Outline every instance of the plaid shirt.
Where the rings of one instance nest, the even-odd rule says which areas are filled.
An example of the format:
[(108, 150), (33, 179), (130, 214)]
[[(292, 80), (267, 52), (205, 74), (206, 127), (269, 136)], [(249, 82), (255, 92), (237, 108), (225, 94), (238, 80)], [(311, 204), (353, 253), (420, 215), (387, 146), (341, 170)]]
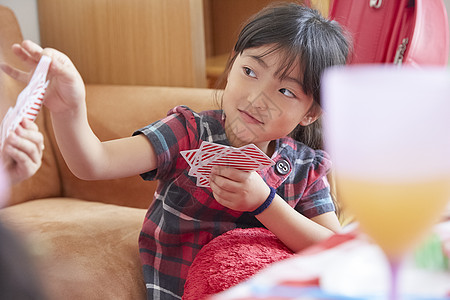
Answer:
[[(180, 106), (170, 111), (167, 117), (135, 132), (134, 134), (144, 134), (152, 144), (157, 154), (158, 165), (157, 169), (140, 175), (146, 180), (160, 180), (153, 201), (147, 213), (139, 239), (140, 253), (146, 285), (148, 299), (181, 299), (189, 267), (201, 248), (215, 237), (235, 228), (263, 227), (261, 223), (254, 217), (244, 212), (233, 211), (215, 201), (211, 189), (196, 186), (196, 178), (188, 175), (189, 167), (179, 151), (199, 148), (201, 141), (230, 145), (225, 133), (222, 111), (206, 111), (197, 114), (186, 107)], [(330, 166), (330, 160), (325, 152), (312, 149), (288, 137), (276, 140), (276, 148), (272, 158), (276, 162), (282, 158), (289, 162), (291, 170), (288, 174), (280, 175), (273, 166), (258, 172), (266, 183), (276, 189), (277, 193), (299, 212), (310, 218), (335, 209), (329, 193), (329, 187), (326, 176)]]

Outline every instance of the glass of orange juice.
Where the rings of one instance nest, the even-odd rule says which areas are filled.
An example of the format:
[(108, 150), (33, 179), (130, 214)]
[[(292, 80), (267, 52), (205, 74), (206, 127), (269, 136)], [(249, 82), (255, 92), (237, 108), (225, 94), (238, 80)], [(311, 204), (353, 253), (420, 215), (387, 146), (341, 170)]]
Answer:
[(400, 261), (406, 252), (418, 243), (438, 220), (450, 199), (450, 73), (445, 68), (429, 67), (418, 69), (404, 66), (400, 68), (386, 65), (362, 65), (333, 68), (324, 73), (322, 88), (324, 116), (325, 146), (333, 161), (339, 202), (354, 215), (362, 231), (369, 235), (384, 251), (390, 263), (392, 276), (390, 293), (387, 299), (398, 299), (397, 282), (397, 270)]

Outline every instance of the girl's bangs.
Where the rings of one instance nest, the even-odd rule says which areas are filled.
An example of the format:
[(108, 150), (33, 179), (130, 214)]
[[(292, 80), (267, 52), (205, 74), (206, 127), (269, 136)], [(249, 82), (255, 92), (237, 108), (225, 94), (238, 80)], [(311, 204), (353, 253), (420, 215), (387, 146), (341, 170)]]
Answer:
[(279, 53), (280, 55), (279, 64), (275, 74), (281, 81), (287, 78), (298, 65), (300, 68), (299, 73), (295, 76), (301, 84), (304, 90), (303, 80), (304, 74), (303, 75), (304, 69), (302, 62), (302, 53), (299, 49), (295, 49), (291, 47), (287, 47), (279, 44), (275, 44), (275, 45), (257, 57), (262, 58), (270, 54), (275, 53)]

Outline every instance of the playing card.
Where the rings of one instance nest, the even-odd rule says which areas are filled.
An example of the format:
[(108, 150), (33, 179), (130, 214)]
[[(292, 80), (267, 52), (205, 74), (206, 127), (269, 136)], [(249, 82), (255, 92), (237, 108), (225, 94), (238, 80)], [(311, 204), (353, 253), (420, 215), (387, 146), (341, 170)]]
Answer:
[(259, 168), (260, 164), (250, 160), (252, 159), (239, 149), (233, 148), (223, 152), (218, 156), (214, 159), (210, 160), (198, 167), (197, 173), (209, 178), (209, 176), (212, 170), (212, 167), (216, 165), (221, 166), (226, 166), (246, 171), (252, 171)]
[[(195, 159), (191, 168), (188, 174), (192, 176), (196, 176), (197, 170), (198, 168), (219, 157), (223, 151), (225, 151), (230, 147), (224, 145), (208, 142), (203, 141), (198, 150), (197, 148), (197, 153)], [(209, 180), (209, 175), (208, 178)]]
[(45, 92), (49, 82), (46, 79), (51, 60), (49, 56), (42, 56), (35, 70), (29, 83), (19, 95), (15, 106), (9, 109), (7, 113), (4, 117), (1, 124), (1, 147), (3, 147), (4, 141), (11, 131), (14, 131), (20, 123), (25, 117), (34, 122), (42, 106)]
[(197, 163), (203, 163), (203, 164), (212, 159), (216, 157), (224, 151), (228, 150), (229, 146), (208, 142), (203, 141), (199, 149), (199, 155), (197, 155)]
[(274, 162), (263, 152), (259, 148), (252, 144), (237, 148), (203, 141), (199, 149), (191, 150), (181, 151), (182, 156), (188, 163), (190, 167), (188, 175), (197, 177), (197, 186), (202, 187), (209, 187), (209, 180), (212, 168), (216, 165), (223, 166), (227, 166), (246, 171), (252, 171), (259, 170), (274, 164)]
[(210, 187), (209, 182), (209, 177), (202, 176), (198, 176), (197, 179), (197, 186), (202, 187)]
[(180, 151), (180, 153), (183, 157), (188, 163), (190, 167), (194, 166), (195, 161), (196, 159), (196, 155), (198, 151), (198, 149), (193, 149), (195, 150), (190, 150)]
[(273, 165), (274, 163), (272, 159), (271, 159), (263, 152), (257, 147), (253, 144), (249, 144), (240, 148), (242, 152), (256, 161), (263, 167), (260, 168), (262, 168)]

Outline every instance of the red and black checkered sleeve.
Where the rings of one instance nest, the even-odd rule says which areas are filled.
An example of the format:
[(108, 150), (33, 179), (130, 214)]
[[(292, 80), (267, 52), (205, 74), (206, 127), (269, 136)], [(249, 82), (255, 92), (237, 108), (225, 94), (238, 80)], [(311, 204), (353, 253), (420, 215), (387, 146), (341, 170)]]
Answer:
[(167, 113), (167, 117), (164, 118), (136, 131), (133, 135), (140, 134), (144, 134), (152, 144), (157, 156), (157, 169), (141, 174), (144, 180), (156, 180), (174, 177), (176, 172), (181, 169), (186, 168), (187, 164), (181, 156), (180, 151), (192, 149), (197, 149), (199, 146), (199, 134), (198, 130), (200, 120), (200, 116), (187, 107), (183, 106), (177, 106)]

